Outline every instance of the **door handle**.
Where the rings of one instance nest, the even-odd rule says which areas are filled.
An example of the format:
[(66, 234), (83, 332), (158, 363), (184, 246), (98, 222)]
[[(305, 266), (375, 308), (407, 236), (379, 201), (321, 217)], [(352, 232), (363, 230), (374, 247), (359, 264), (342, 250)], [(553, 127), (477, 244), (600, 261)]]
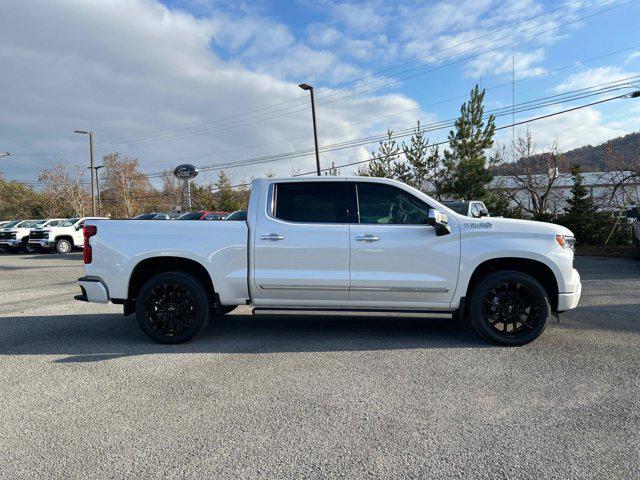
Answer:
[(261, 240), (265, 240), (276, 241), (283, 240), (285, 237), (281, 235), (273, 233), (271, 234), (266, 235), (262, 235), (259, 237)]
[(371, 242), (379, 241), (381, 239), (377, 236), (369, 234), (368, 234), (366, 235), (357, 235), (355, 238), (356, 241), (360, 241)]

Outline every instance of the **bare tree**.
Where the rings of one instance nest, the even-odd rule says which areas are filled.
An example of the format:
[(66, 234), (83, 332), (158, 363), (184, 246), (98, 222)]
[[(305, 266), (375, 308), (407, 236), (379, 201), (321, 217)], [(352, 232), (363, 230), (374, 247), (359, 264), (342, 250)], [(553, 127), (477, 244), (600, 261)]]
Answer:
[(129, 218), (141, 212), (151, 199), (160, 197), (152, 188), (145, 174), (138, 171), (139, 163), (136, 158), (121, 157), (118, 153), (103, 156), (103, 164), (105, 168), (105, 186), (102, 194), (103, 202), (109, 204), (109, 209), (115, 217)]
[(602, 175), (607, 177), (600, 182), (609, 186), (604, 197), (599, 199), (603, 206), (611, 208), (620, 209), (624, 208), (630, 204), (640, 204), (640, 152), (636, 152), (633, 157), (626, 157), (615, 152), (611, 145), (608, 145), (605, 155), (604, 162), (605, 171)]
[(560, 150), (556, 139), (549, 152), (541, 154), (536, 154), (536, 147), (530, 131), (528, 129), (516, 139), (515, 148), (515, 161), (503, 164), (501, 170), (505, 172), (502, 182), (498, 181), (495, 187), (506, 195), (517, 206), (537, 219), (543, 219), (556, 214), (560, 211), (561, 200), (563, 196), (562, 191), (557, 188), (567, 167), (567, 162)]
[(70, 216), (79, 217), (88, 214), (90, 207), (90, 196), (85, 181), (85, 169), (78, 165), (69, 166), (61, 163), (56, 163), (50, 168), (43, 170), (40, 175), (39, 181), (45, 184), (42, 194), (46, 200), (43, 205), (44, 215), (48, 217), (61, 216)]

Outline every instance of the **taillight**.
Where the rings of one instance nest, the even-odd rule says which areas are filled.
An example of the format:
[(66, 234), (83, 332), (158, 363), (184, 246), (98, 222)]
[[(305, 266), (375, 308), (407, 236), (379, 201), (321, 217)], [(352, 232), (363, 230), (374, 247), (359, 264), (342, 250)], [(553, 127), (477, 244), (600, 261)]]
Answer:
[(85, 264), (90, 264), (92, 261), (92, 249), (89, 241), (90, 237), (91, 237), (97, 234), (97, 227), (93, 225), (88, 225), (83, 228), (84, 241), (83, 256), (83, 260)]

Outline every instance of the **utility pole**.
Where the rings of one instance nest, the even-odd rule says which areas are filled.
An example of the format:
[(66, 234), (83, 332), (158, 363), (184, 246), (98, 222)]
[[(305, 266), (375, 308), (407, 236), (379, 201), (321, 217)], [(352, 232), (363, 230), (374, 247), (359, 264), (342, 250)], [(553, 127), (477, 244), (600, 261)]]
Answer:
[(92, 215), (96, 216), (95, 194), (94, 189), (94, 169), (93, 146), (93, 132), (91, 131), (76, 130), (73, 132), (81, 134), (85, 134), (89, 136), (90, 150), (90, 158), (91, 180), (91, 195)]
[(321, 173), (318, 142), (317, 129), (316, 119), (315, 104), (314, 90), (313, 86), (304, 83), (299, 85), (300, 88), (307, 91), (310, 91), (311, 104), (312, 110), (312, 115), (314, 135), (315, 151), (317, 175), (321, 177)]

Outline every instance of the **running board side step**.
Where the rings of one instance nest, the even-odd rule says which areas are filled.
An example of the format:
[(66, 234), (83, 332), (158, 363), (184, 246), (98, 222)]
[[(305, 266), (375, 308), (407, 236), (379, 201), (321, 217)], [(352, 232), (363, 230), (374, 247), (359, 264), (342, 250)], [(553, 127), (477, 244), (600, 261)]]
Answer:
[(443, 311), (401, 310), (385, 310), (345, 309), (304, 308), (273, 308), (257, 307), (252, 310), (253, 315), (286, 315), (341, 316), (364, 316), (387, 317), (409, 317), (428, 318), (453, 319), (453, 311)]

